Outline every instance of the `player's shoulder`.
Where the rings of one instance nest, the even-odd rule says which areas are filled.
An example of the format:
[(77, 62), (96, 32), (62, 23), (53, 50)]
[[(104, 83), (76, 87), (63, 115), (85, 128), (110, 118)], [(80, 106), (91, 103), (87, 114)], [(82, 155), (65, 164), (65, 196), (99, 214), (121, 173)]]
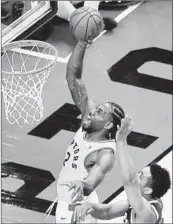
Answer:
[(77, 131), (76, 130), (75, 136), (80, 137), (84, 135), (85, 133), (85, 132), (81, 126)]
[(116, 156), (116, 151), (115, 142), (113, 145), (113, 142), (109, 141), (105, 142), (98, 142), (95, 146), (95, 150), (99, 152), (99, 157), (101, 157), (107, 155), (112, 156), (112, 159), (115, 154)]
[(161, 207), (163, 207), (163, 203), (161, 199), (153, 199), (149, 201), (150, 204), (159, 205)]
[(151, 220), (154, 220), (155, 223), (155, 218), (157, 223), (160, 219), (162, 215), (162, 211), (163, 207), (162, 201), (159, 199), (154, 199), (149, 201), (147, 199), (148, 205), (149, 206), (146, 206), (143, 213), (146, 215), (144, 216)]
[(109, 150), (108, 149), (114, 150), (113, 151), (115, 152), (116, 151), (116, 147), (115, 142), (114, 140), (107, 140), (99, 142), (99, 144), (101, 148)]
[(163, 204), (161, 199), (156, 199), (149, 201), (149, 202), (152, 209), (152, 211), (153, 209), (155, 213), (159, 215), (163, 214), (162, 213), (163, 208)]
[(81, 142), (85, 141), (86, 139), (85, 140), (86, 131), (82, 129), (84, 128), (80, 127), (76, 132), (74, 136), (74, 140)]

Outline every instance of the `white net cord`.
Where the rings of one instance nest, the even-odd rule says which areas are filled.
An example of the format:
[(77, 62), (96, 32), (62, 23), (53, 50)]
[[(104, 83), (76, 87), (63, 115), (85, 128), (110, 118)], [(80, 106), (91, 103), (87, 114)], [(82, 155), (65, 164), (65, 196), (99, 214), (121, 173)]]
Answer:
[[(25, 123), (32, 124), (36, 121), (38, 121), (43, 118), (43, 108), (42, 95), (43, 87), (45, 83), (48, 78), (51, 71), (55, 65), (57, 57), (57, 53), (56, 49), (52, 46), (46, 43), (38, 41), (21, 41), (17, 42), (14, 42), (2, 48), (3, 55), (2, 58), (2, 90), (4, 101), (6, 118), (9, 122), (11, 124), (17, 123), (21, 127), (23, 127)], [(29, 47), (29, 51), (25, 49)], [(47, 54), (50, 57), (46, 57)]]

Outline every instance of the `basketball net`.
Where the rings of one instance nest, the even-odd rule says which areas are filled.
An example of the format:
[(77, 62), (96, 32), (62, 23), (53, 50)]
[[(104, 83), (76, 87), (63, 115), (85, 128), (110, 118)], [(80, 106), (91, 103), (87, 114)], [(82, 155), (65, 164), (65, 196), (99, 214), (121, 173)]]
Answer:
[(47, 43), (39, 41), (31, 40), (24, 40), (22, 41), (18, 41), (7, 44), (2, 47), (2, 59), (1, 57), (2, 65), (2, 90), (5, 107), (6, 118), (9, 122), (11, 124), (17, 123), (20, 127), (23, 127), (25, 123), (32, 124), (36, 121), (39, 121), (43, 116), (43, 110), (42, 95), (43, 87), (51, 71), (55, 65), (58, 55), (57, 50), (51, 45)]

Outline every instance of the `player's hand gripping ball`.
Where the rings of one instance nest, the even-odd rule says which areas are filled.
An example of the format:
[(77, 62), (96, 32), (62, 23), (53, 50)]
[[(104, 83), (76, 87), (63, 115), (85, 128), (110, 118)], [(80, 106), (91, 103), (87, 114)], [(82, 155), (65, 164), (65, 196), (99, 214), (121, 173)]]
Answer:
[(78, 9), (71, 15), (70, 22), (70, 29), (73, 36), (79, 41), (84, 41), (86, 42), (91, 41), (94, 39), (103, 31), (104, 27), (104, 22), (102, 17), (100, 13), (96, 9), (88, 7), (82, 7)]

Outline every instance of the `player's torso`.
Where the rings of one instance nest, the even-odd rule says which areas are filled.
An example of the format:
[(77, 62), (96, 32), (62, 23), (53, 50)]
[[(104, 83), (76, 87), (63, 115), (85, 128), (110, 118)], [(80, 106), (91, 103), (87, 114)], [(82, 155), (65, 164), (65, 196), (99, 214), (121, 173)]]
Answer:
[(104, 148), (111, 148), (115, 153), (115, 144), (113, 140), (104, 141), (100, 142), (91, 142), (89, 141), (85, 138), (86, 132), (82, 131), (82, 128), (80, 128), (75, 135), (73, 139), (66, 152), (65, 158), (63, 162), (62, 169), (58, 179), (60, 180), (58, 181), (64, 181), (81, 180), (85, 178), (88, 174), (89, 170), (92, 168), (96, 161), (98, 156), (99, 151)]
[[(155, 199), (157, 200), (153, 200), (149, 201), (153, 211), (155, 215), (157, 220), (156, 223), (156, 224), (160, 224), (163, 223), (162, 214), (163, 205), (161, 200), (159, 199)], [(124, 219), (124, 223), (130, 224), (141, 223), (141, 222), (140, 218), (136, 216), (134, 210), (130, 207), (128, 211), (126, 213)]]

